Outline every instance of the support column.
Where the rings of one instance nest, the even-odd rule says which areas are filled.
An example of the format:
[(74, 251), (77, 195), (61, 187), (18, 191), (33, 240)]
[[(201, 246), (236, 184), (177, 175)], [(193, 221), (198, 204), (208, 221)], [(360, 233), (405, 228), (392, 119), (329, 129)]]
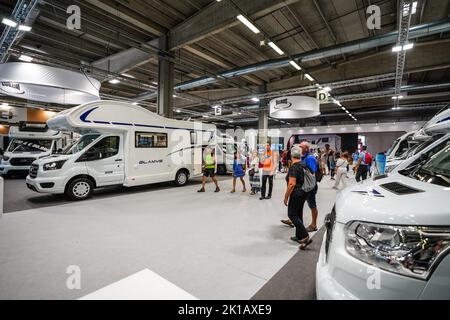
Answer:
[[(259, 107), (260, 111), (259, 110), (258, 132), (258, 138), (257, 143), (260, 144), (266, 144), (268, 141), (268, 132), (269, 112), (266, 108), (266, 100), (265, 102), (263, 98), (259, 103)], [(264, 85), (260, 87), (258, 91), (261, 93), (266, 93), (267, 89), (266, 85)]]
[[(158, 114), (165, 117), (169, 118), (173, 118), (173, 99), (174, 89), (173, 91), (174, 83), (174, 63), (168, 60), (171, 57), (164, 54), (161, 54), (159, 57), (158, 80), (158, 97), (157, 102), (158, 110)], [(162, 35), (160, 39), (159, 46), (160, 49), (167, 52), (169, 47), (168, 44), (168, 39), (167, 35)]]

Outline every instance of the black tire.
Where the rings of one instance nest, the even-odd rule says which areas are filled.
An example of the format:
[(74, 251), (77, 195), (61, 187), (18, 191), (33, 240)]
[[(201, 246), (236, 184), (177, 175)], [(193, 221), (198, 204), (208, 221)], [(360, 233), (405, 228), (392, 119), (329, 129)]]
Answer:
[(175, 185), (179, 187), (184, 186), (188, 183), (189, 177), (189, 176), (188, 172), (184, 170), (181, 170), (177, 172), (175, 180)]
[(90, 179), (86, 178), (77, 178), (70, 182), (66, 188), (65, 194), (70, 200), (75, 201), (80, 201), (88, 199), (92, 194), (94, 189), (94, 185), (92, 181)]
[(220, 175), (225, 175), (227, 174), (227, 170), (225, 165), (223, 163), (222, 165), (218, 165), (217, 168), (217, 174)]

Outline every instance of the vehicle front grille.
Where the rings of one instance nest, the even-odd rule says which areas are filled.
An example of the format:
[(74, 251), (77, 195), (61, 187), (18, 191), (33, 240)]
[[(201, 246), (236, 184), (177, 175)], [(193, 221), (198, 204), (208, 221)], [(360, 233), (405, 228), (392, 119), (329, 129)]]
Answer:
[(36, 159), (34, 158), (13, 158), (10, 160), (10, 164), (13, 166), (28, 166), (32, 164)]
[(326, 259), (328, 259), (328, 254), (332, 239), (334, 228), (336, 221), (336, 211), (334, 206), (331, 213), (326, 216), (325, 221), (325, 225), (327, 232), (326, 231), (326, 236), (325, 249)]
[(32, 164), (30, 168), (29, 174), (30, 178), (35, 179), (37, 177), (39, 166), (35, 164)]
[(422, 190), (416, 189), (400, 183), (394, 182), (392, 183), (382, 184), (381, 187), (397, 195), (406, 195), (420, 193), (425, 192)]

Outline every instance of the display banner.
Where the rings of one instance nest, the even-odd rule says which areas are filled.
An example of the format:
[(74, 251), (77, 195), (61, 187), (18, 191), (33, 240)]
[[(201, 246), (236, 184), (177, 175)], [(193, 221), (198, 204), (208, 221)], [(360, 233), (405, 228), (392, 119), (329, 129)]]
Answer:
[(304, 96), (287, 96), (274, 99), (270, 102), (270, 115), (272, 118), (283, 119), (299, 119), (315, 117), (320, 115), (320, 105), (319, 101), (315, 98)]

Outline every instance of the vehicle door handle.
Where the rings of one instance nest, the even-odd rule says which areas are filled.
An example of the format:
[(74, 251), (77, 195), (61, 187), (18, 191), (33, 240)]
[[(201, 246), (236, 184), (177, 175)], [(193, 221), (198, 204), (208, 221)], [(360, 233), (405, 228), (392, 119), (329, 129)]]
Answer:
[(119, 162), (123, 161), (123, 159), (116, 159), (115, 162)]

